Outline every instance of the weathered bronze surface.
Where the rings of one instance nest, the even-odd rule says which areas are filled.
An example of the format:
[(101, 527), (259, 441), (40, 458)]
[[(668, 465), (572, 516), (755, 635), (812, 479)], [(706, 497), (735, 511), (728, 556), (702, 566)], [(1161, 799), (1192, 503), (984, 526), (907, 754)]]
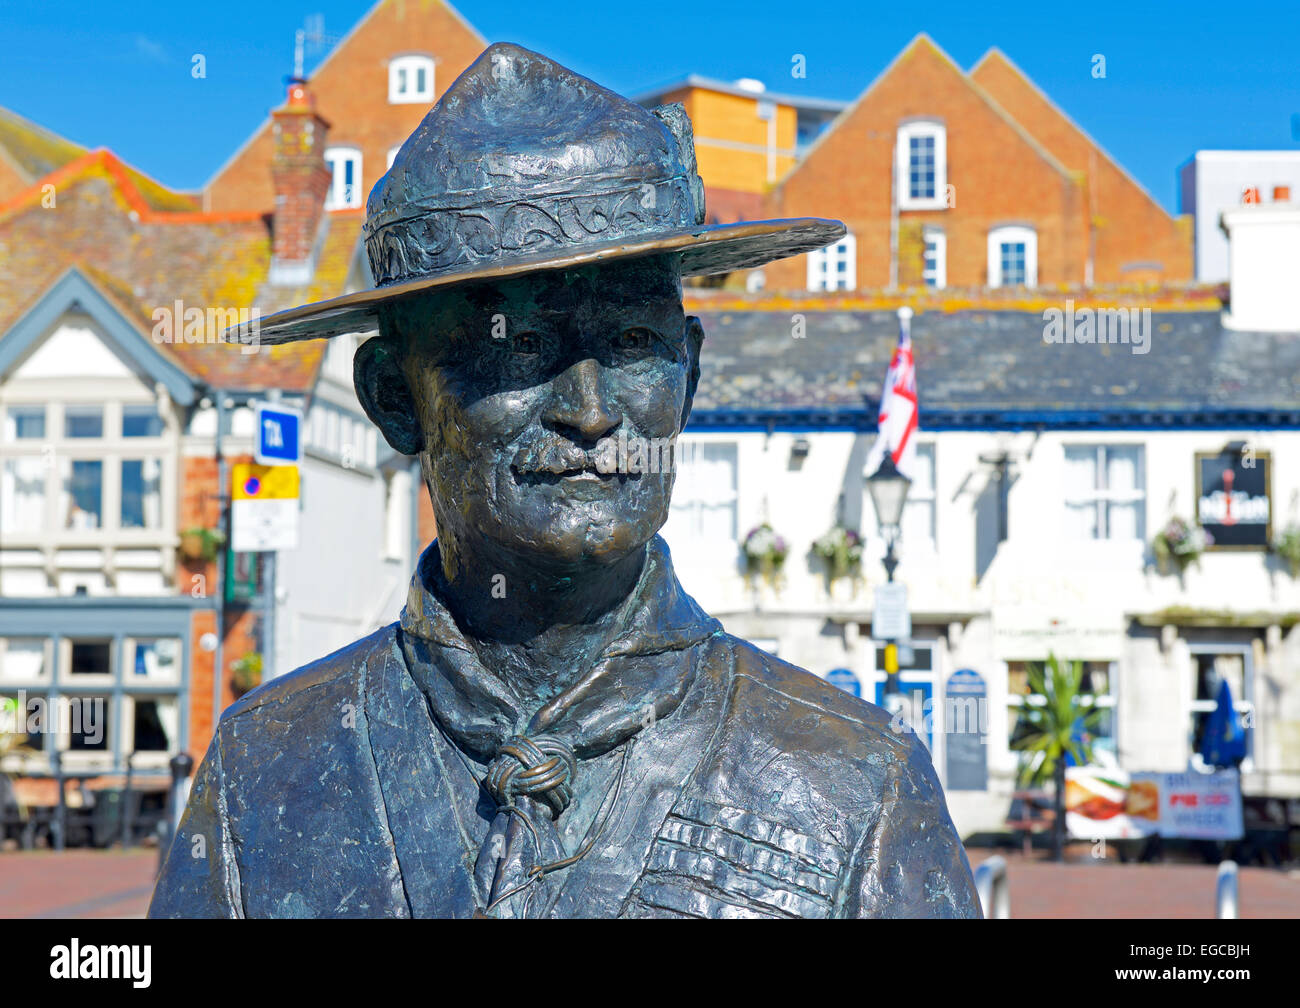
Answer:
[[(370, 198), (366, 244), (379, 286), (366, 303), (381, 331), (357, 351), (355, 381), (363, 406), (396, 451), (419, 456), (440, 532), (421, 559), (399, 622), (249, 694), (224, 713), (154, 896), (150, 916), (730, 917), (979, 916), (971, 873), (924, 746), (880, 710), (727, 634), (681, 590), (659, 530), (668, 515), (672, 470), (608, 472), (610, 444), (670, 443), (686, 423), (698, 377), (703, 328), (682, 310), (681, 275), (761, 263), (837, 239), (843, 226), (821, 220), (706, 229), (689, 123), (679, 106), (648, 112), (532, 52), (504, 44), (489, 48), (428, 115)], [(272, 340), (331, 334), (361, 319), (352, 303), (311, 306), (272, 324)]]

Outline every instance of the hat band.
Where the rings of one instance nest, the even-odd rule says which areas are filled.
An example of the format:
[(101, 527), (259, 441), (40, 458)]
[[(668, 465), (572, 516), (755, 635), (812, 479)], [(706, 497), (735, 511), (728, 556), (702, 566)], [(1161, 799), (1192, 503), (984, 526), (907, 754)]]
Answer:
[(656, 233), (694, 226), (703, 222), (703, 205), (694, 195), (699, 187), (691, 184), (694, 177), (675, 176), (669, 179), (632, 183), (605, 192), (533, 196), (513, 202), (466, 208), (436, 210), (417, 217), (408, 217), (374, 228), (366, 237), (367, 254), (377, 286), (434, 276), (484, 261), (502, 264), (544, 253), (572, 251), (588, 245), (614, 240), (653, 237)]

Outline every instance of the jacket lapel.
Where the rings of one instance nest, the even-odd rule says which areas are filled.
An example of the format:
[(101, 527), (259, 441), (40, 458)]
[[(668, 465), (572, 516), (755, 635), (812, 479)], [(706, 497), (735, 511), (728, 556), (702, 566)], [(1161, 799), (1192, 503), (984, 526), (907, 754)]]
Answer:
[(477, 794), (478, 784), (443, 740), (430, 715), (424, 698), (411, 679), (397, 643), (366, 671), (365, 705), (374, 762), (384, 799), (387, 821), (412, 917), (471, 917), (476, 909), (470, 849), (477, 850), (477, 843), (468, 833), (479, 826), (461, 821), (463, 801), (458, 801), (453, 791)]

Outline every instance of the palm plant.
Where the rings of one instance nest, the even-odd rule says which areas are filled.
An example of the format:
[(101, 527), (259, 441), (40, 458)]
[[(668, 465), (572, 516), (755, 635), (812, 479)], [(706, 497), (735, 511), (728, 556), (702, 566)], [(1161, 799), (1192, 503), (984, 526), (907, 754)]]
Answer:
[(1022, 763), (1022, 786), (1042, 786), (1050, 777), (1054, 786), (1054, 818), (1052, 832), (1052, 856), (1055, 861), (1063, 860), (1065, 840), (1065, 774), (1067, 756), (1077, 765), (1084, 765), (1092, 760), (1091, 738), (1104, 712), (1095, 706), (1091, 697), (1082, 696), (1083, 666), (1079, 661), (1066, 666), (1050, 651), (1046, 664), (1031, 663), (1027, 669), (1028, 693), (1044, 698), (1041, 704), (1026, 701), (1020, 709), (1020, 717), (1011, 740), (1011, 748), (1028, 755)]

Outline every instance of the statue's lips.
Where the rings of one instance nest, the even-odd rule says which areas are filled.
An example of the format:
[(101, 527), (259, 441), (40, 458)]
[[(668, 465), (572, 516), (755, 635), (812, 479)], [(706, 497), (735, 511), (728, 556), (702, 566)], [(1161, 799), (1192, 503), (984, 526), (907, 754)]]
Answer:
[(522, 470), (512, 466), (512, 473), (516, 482), (523, 485), (578, 486), (586, 484), (596, 485), (622, 483), (630, 477), (635, 478), (639, 477), (639, 473), (603, 473), (593, 467), (573, 468), (556, 471), (552, 469)]

